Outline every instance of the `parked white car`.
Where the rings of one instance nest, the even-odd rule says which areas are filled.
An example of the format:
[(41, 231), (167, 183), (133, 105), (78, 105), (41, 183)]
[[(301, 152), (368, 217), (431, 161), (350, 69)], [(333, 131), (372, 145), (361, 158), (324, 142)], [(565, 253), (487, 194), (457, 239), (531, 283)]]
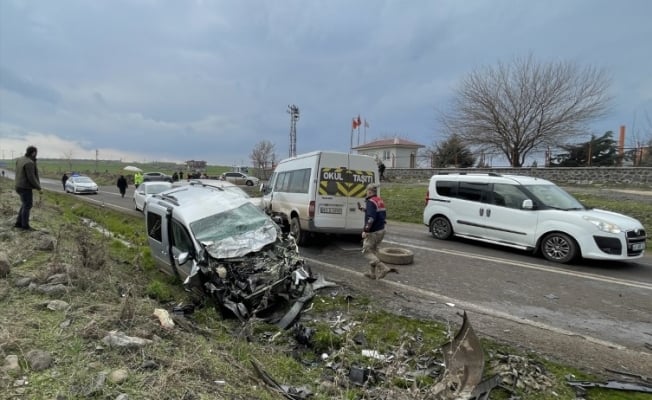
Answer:
[(423, 215), (423, 221), (435, 239), (445, 240), (455, 236), (541, 253), (549, 262), (568, 263), (579, 257), (590, 259), (627, 261), (643, 257), (647, 236), (641, 222), (628, 216), (609, 211), (589, 208), (552, 182), (535, 177), (489, 173), (485, 174), (440, 174), (432, 176), (426, 197), (426, 204)]
[(221, 175), (220, 179), (239, 185), (256, 186), (261, 182), (258, 178), (245, 174), (241, 172), (226, 172)]
[(82, 193), (86, 193), (97, 194), (99, 189), (98, 185), (88, 176), (74, 175), (69, 177), (65, 184), (65, 191), (68, 193), (78, 194)]
[(172, 188), (172, 183), (165, 181), (151, 181), (147, 182), (144, 182), (138, 186), (138, 188), (134, 191), (133, 198), (135, 209), (139, 211), (143, 211), (145, 203), (147, 198)]

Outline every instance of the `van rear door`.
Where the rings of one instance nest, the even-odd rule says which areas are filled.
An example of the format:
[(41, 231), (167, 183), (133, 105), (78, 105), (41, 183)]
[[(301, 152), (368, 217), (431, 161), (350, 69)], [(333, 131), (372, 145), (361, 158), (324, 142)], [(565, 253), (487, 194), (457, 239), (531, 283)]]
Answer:
[(317, 228), (333, 228), (342, 232), (349, 231), (362, 231), (364, 217), (357, 208), (357, 202), (363, 203), (366, 192), (366, 184), (378, 181), (375, 164), (372, 158), (342, 153), (336, 154), (322, 153), (318, 167), (319, 179), (315, 202), (315, 214), (314, 223)]

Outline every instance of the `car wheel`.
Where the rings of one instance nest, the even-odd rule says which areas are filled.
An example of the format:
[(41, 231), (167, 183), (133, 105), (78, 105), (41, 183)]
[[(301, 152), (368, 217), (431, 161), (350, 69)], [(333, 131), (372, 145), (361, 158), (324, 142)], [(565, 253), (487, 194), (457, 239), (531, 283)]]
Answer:
[(575, 259), (578, 254), (578, 247), (574, 239), (566, 234), (558, 232), (552, 233), (545, 236), (541, 242), (540, 248), (543, 255), (548, 261), (559, 263), (567, 263)]
[(405, 265), (413, 263), (414, 254), (411, 250), (400, 248), (388, 247), (390, 248), (380, 248), (378, 252), (378, 257), (382, 262), (392, 264), (401, 265)]
[(305, 246), (308, 240), (308, 236), (307, 232), (303, 231), (301, 228), (299, 218), (295, 216), (296, 217), (292, 217), (290, 224), (290, 232), (294, 237), (296, 241), (299, 246)]
[(451, 238), (453, 234), (452, 226), (450, 222), (446, 217), (442, 216), (436, 216), (431, 219), (429, 228), (431, 233), (434, 238), (442, 240), (447, 240)]
[(248, 180), (246, 182), (247, 187), (248, 186), (253, 186), (254, 183), (252, 182), (254, 181)]

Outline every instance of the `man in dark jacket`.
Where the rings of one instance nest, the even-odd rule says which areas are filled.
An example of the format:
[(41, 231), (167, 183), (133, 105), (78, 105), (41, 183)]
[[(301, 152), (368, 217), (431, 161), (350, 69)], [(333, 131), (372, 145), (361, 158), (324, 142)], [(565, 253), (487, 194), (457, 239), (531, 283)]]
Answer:
[(33, 205), (33, 190), (35, 189), (42, 193), (36, 162), (37, 148), (33, 146), (29, 146), (26, 151), (25, 156), (21, 157), (16, 160), (15, 178), (15, 191), (19, 194), (21, 201), (21, 207), (14, 227), (26, 230), (35, 230), (29, 225), (30, 212)]
[(117, 187), (118, 187), (122, 198), (124, 198), (128, 184), (126, 179), (123, 174), (118, 179), (117, 183)]
[(69, 178), (65, 171), (61, 179), (63, 187), (64, 192), (66, 191), (66, 187), (65, 186), (68, 179)]
[(363, 274), (370, 279), (382, 279), (390, 272), (399, 273), (396, 269), (389, 267), (379, 260), (378, 255), (378, 247), (384, 238), (385, 232), (386, 211), (384, 201), (377, 194), (377, 185), (370, 183), (367, 187), (367, 194), (365, 206), (358, 205), (359, 209), (365, 211), (365, 223), (362, 234), (363, 242), (363, 247), (362, 251), (364, 255), (369, 261), (370, 271)]

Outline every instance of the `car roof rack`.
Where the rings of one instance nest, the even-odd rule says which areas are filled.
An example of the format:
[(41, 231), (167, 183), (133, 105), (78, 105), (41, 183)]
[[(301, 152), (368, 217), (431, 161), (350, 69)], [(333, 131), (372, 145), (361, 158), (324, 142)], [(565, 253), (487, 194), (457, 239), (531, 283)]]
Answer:
[(485, 174), (489, 176), (492, 176), (499, 177), (504, 175), (494, 172), (481, 173), (470, 172), (470, 173), (465, 171), (461, 172), (452, 172), (454, 173), (446, 172), (441, 172), (441, 171), (436, 174), (438, 175), (447, 175), (454, 174), (463, 175), (474, 174), (481, 175)]

